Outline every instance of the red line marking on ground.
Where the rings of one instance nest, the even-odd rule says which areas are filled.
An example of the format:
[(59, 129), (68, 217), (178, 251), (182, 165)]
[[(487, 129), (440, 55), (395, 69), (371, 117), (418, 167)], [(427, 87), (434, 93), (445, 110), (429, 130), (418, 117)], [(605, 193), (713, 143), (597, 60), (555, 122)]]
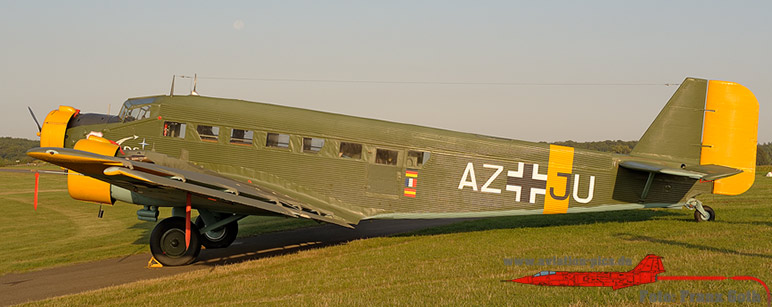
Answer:
[(39, 176), (40, 176), (39, 172), (35, 172), (35, 182), (34, 201), (34, 208), (35, 212), (37, 210), (38, 202), (39, 181)]

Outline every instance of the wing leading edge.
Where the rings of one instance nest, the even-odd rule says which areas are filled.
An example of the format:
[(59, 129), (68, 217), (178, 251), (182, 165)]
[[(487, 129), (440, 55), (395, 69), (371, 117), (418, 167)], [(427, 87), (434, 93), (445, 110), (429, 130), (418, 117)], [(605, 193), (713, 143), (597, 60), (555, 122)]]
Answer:
[[(30, 149), (27, 154), (38, 159), (52, 163), (129, 190), (146, 189), (162, 190), (165, 194), (180, 194), (180, 198), (173, 195), (167, 198), (184, 200), (184, 193), (190, 193), (197, 197), (197, 204), (216, 211), (252, 210), (257, 209), (266, 213), (283, 215), (291, 217), (301, 217), (352, 228), (351, 224), (357, 224), (363, 214), (318, 198), (308, 194), (266, 182), (258, 182), (246, 183), (227, 178), (213, 172), (207, 172), (187, 163), (187, 167), (171, 167), (143, 161), (135, 156), (113, 157), (73, 149), (48, 147)], [(179, 166), (181, 160), (174, 162)]]

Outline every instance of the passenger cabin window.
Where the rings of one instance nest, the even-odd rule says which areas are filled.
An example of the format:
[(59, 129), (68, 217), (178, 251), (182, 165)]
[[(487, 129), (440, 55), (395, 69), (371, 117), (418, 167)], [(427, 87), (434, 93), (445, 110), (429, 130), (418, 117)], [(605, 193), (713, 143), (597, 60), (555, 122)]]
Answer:
[(428, 162), (430, 156), (429, 152), (418, 151), (414, 151), (410, 150), (412, 151), (408, 151), (407, 160), (407, 167), (420, 167), (424, 165), (424, 164)]
[(285, 134), (271, 133), (267, 133), (266, 146), (267, 147), (289, 148), (289, 139), (290, 139), (289, 135)]
[(198, 125), (197, 128), (197, 132), (198, 132), (201, 139), (201, 140), (206, 141), (211, 141), (216, 142), (218, 139), (219, 131), (219, 127), (214, 126), (202, 125)]
[(185, 137), (186, 125), (187, 124), (183, 123), (166, 121), (164, 122), (163, 135), (164, 136), (183, 138)]
[(230, 141), (231, 144), (236, 144), (251, 145), (253, 142), (253, 131), (249, 130), (236, 129), (232, 129), (232, 131)]
[(303, 152), (308, 152), (315, 153), (320, 151), (324, 144), (325, 140), (320, 138), (312, 138), (304, 137), (303, 140)]
[(339, 157), (355, 159), (361, 159), (362, 153), (362, 145), (355, 143), (341, 142), (340, 145)]
[(398, 151), (389, 150), (383, 149), (377, 149), (376, 152), (376, 156), (375, 163), (379, 164), (392, 165), (397, 165)]

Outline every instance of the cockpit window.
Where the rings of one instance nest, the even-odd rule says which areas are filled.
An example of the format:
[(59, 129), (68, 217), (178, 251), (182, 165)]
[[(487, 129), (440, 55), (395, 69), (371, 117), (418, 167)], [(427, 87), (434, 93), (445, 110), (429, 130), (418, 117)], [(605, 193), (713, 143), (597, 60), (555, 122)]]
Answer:
[(138, 107), (128, 110), (127, 114), (122, 118), (123, 122), (128, 122), (136, 120), (140, 120), (145, 119), (150, 117), (150, 105), (145, 105), (147, 106)]
[(540, 272), (534, 275), (534, 277), (549, 275), (552, 275), (556, 273), (555, 271), (544, 271)]
[(145, 99), (141, 99), (127, 100), (123, 105), (119, 113), (119, 117), (122, 122), (129, 122), (131, 121), (145, 119), (150, 117), (150, 106), (149, 104), (155, 101), (155, 98), (147, 98)]

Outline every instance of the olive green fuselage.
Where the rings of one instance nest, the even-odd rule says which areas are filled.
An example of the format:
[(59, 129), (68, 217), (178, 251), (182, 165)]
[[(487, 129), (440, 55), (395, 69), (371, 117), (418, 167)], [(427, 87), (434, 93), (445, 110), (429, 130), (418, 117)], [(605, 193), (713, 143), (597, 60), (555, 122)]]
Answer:
[[(184, 160), (227, 177), (245, 182), (253, 180), (270, 181), (295, 190), (311, 192), (360, 211), (368, 218), (423, 218), (541, 214), (547, 205), (561, 212), (598, 211), (670, 206), (710, 190), (711, 186), (686, 177), (659, 175), (654, 178), (646, 195), (642, 194), (649, 174), (618, 167), (619, 162), (629, 156), (575, 149), (546, 144), (512, 140), (261, 103), (194, 96), (159, 96), (129, 100), (121, 112), (121, 122), (75, 126), (68, 129), (64, 147), (71, 147), (91, 131), (102, 132), (105, 138), (119, 142), (123, 149), (153, 151)], [(144, 108), (150, 112), (130, 121), (132, 108)], [(553, 174), (549, 172), (550, 166), (564, 170)], [(350, 154), (357, 151), (357, 144), (361, 145), (360, 157)], [(559, 153), (563, 160), (555, 162)]]

